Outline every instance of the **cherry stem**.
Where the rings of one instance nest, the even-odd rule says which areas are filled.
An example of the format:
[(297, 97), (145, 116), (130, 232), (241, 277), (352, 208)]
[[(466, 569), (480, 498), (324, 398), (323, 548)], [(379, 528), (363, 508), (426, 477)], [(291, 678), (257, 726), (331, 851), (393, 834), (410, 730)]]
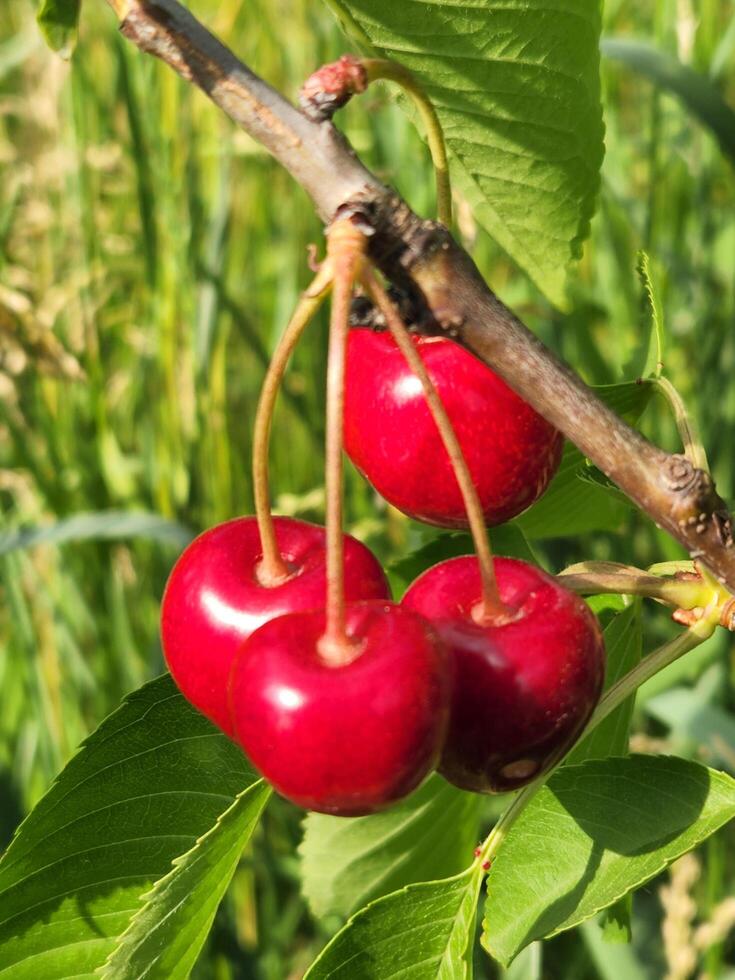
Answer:
[(709, 466), (707, 457), (696, 422), (690, 415), (680, 394), (671, 382), (664, 377), (660, 376), (652, 380), (658, 392), (663, 395), (672, 410), (680, 437), (682, 440), (685, 456), (694, 467), (709, 473)]
[(689, 609), (706, 606), (712, 597), (712, 587), (700, 578), (682, 578), (675, 575), (657, 575), (627, 565), (603, 561), (590, 561), (571, 566), (560, 573), (557, 577), (561, 584), (568, 589), (582, 595), (618, 594), (639, 596), (655, 599), (678, 608)]
[(326, 629), (319, 645), (319, 651), (327, 662), (339, 665), (352, 659), (354, 643), (347, 634), (344, 585), (343, 478), (344, 379), (352, 288), (366, 249), (366, 237), (348, 220), (335, 222), (328, 234), (328, 255), (333, 271), (333, 288), (329, 335), (327, 378), (325, 485), (326, 503), (327, 588)]
[(292, 572), (282, 556), (278, 545), (270, 503), (269, 464), (269, 440), (275, 404), (289, 358), (307, 326), (328, 293), (332, 277), (331, 265), (327, 258), (308, 288), (302, 294), (295, 310), (274, 352), (263, 382), (256, 412), (253, 435), (252, 470), (256, 517), (261, 542), (262, 556), (256, 571), (258, 581), (265, 587), (274, 587), (289, 578)]
[(362, 64), (366, 72), (368, 82), (379, 80), (388, 80), (398, 83), (412, 100), (423, 122), (435, 172), (437, 200), (437, 210), (439, 221), (447, 227), (451, 227), (452, 215), (451, 189), (446, 147), (442, 127), (433, 104), (413, 74), (402, 65), (387, 59), (363, 59)]
[[(702, 618), (688, 629), (650, 654), (607, 690), (575, 744), (579, 743), (643, 684), (683, 655), (699, 645), (711, 636), (719, 622), (719, 610), (717, 596)], [(476, 862), (480, 866), (490, 863), (505, 839), (510, 829), (525, 808), (560, 766), (573, 746), (570, 746), (566, 753), (549, 769), (522, 789), (514, 799), (485, 840), (477, 855)]]
[(450, 460), (461, 492), (478, 561), (482, 587), (482, 598), (478, 610), (473, 612), (473, 616), (479, 624), (497, 623), (508, 618), (509, 610), (500, 598), (495, 573), (493, 558), (481, 503), (460, 444), (442, 401), (410, 336), (387, 293), (371, 271), (367, 270), (363, 273), (363, 282), (385, 319), (390, 332), (412, 371), (420, 379), (424, 394)]

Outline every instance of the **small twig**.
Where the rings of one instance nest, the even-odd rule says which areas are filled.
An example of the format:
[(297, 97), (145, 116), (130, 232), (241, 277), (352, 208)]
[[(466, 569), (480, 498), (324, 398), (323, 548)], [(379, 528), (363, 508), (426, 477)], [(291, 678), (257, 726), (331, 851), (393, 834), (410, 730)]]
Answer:
[(439, 221), (449, 228), (452, 218), (451, 187), (446, 147), (441, 124), (433, 104), (414, 75), (404, 66), (388, 59), (370, 58), (362, 59), (352, 55), (344, 55), (336, 61), (322, 66), (307, 79), (299, 92), (299, 105), (309, 118), (316, 121), (327, 121), (356, 94), (363, 93), (371, 82), (381, 80), (392, 81), (401, 86), (413, 103), (423, 123), (435, 173), (437, 196), (437, 210)]
[(653, 598), (677, 608), (689, 609), (707, 605), (712, 596), (711, 586), (696, 575), (684, 577), (677, 575), (662, 576), (613, 562), (601, 561), (589, 561), (570, 566), (557, 576), (565, 587), (582, 595), (618, 594)]

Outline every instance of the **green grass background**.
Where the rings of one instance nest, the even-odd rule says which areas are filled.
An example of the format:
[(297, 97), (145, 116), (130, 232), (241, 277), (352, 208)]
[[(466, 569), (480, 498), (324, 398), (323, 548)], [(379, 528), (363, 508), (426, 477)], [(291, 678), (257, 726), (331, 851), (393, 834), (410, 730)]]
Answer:
[[(84, 736), (132, 689), (162, 670), (157, 613), (166, 576), (186, 536), (253, 507), (248, 461), (254, 408), (265, 364), (297, 296), (309, 279), (306, 245), (322, 242), (320, 227), (303, 192), (253, 142), (165, 67), (141, 55), (117, 34), (113, 16), (102, 0), (86, 0), (78, 51), (70, 65), (51, 54), (40, 41), (30, 0), (2, 0), (0, 15), (0, 849)], [(699, 421), (719, 489), (731, 501), (735, 492), (735, 162), (682, 103), (618, 62), (603, 58), (607, 156), (591, 240), (571, 280), (572, 312), (555, 312), (485, 235), (459, 200), (459, 231), (493, 287), (543, 338), (594, 384), (631, 378), (640, 364), (641, 292), (635, 271), (637, 249), (651, 253), (668, 330), (664, 368)], [(299, 894), (295, 850), (301, 814), (284, 804), (271, 807), (240, 869), (196, 974), (200, 977), (297, 978), (327, 933), (310, 919)], [(327, 8), (314, 0), (198, 0), (191, 8), (253, 67), (292, 98), (311, 70), (347, 49)], [(735, 5), (729, 0), (607, 0), (606, 36), (641, 39), (693, 67), (735, 107)], [(293, 360), (271, 449), (279, 511), (321, 520), (325, 330), (320, 318)], [(665, 740), (666, 747), (735, 771), (732, 643), (724, 633), (663, 683), (689, 685), (711, 723), (707, 730), (669, 730), (639, 710), (638, 735)], [(385, 90), (377, 88), (338, 116), (358, 152), (423, 215), (435, 205), (426, 149)], [(620, 531), (546, 543), (540, 553), (551, 569), (591, 556), (648, 563), (681, 556), (675, 545), (637, 514)], [(422, 531), (381, 504), (353, 471), (346, 486), (349, 524), (387, 562), (418, 543)], [(545, 977), (620, 977), (609, 949), (588, 928), (547, 944)], [(635, 901), (635, 944), (625, 949), (626, 976), (665, 976), (659, 902), (653, 884)], [(727, 828), (706, 845), (696, 892), (698, 915), (705, 920), (735, 884), (735, 836)], [(13, 529), (47, 527), (82, 513), (99, 515), (71, 526), (66, 543), (17, 541)], [(644, 431), (671, 450), (679, 446), (665, 407), (654, 403), (644, 418)], [(735, 964), (731, 938), (702, 953), (697, 968), (724, 977)], [(664, 613), (648, 612), (646, 644), (649, 649), (671, 631)], [(119, 513), (159, 515), (158, 525), (133, 517), (121, 529)], [(477, 976), (495, 977), (494, 967), (480, 955)]]

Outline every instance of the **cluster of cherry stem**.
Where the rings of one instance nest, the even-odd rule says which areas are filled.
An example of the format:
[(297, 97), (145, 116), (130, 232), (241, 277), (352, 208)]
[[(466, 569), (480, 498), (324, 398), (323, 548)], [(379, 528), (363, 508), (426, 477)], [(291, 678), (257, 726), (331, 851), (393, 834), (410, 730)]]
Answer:
[[(274, 408), (289, 359), (307, 326), (331, 291), (332, 295), (327, 370), (325, 477), (327, 570), (326, 627), (318, 650), (325, 661), (339, 667), (356, 656), (356, 640), (348, 635), (345, 613), (343, 511), (343, 411), (350, 308), (354, 287), (358, 284), (379, 310), (390, 334), (422, 386), (425, 398), (452, 464), (464, 503), (481, 576), (481, 598), (472, 615), (479, 624), (500, 624), (512, 614), (500, 597), (494, 571), (494, 564), (481, 503), (451, 421), (402, 318), (367, 259), (367, 238), (357, 223), (343, 217), (327, 230), (327, 254), (312, 282), (301, 297), (269, 364), (257, 408), (253, 440), (253, 476), (256, 513), (263, 555), (258, 568), (258, 579), (265, 588), (277, 586), (294, 574), (279, 547), (270, 506), (268, 450)], [(568, 569), (559, 576), (565, 586), (581, 594), (613, 593), (649, 597), (692, 614), (680, 618), (689, 628), (653, 652), (607, 690), (579, 739), (583, 738), (657, 672), (708, 638), (719, 624), (726, 625), (723, 609), (731, 604), (721, 586), (703, 568), (688, 574), (663, 574), (671, 569), (662, 566), (648, 572), (608, 562), (587, 562)], [(368, 81), (383, 79), (397, 81), (412, 98), (425, 125), (436, 176), (438, 217), (446, 224), (451, 224), (451, 195), (444, 138), (434, 107), (406, 68), (382, 59), (364, 59), (361, 63)], [(476, 853), (477, 866), (486, 871), (512, 824), (561, 763), (561, 756), (553, 767), (520, 791)], [(673, 409), (686, 452), (695, 466), (706, 468), (707, 460), (695, 429), (675, 388), (659, 377), (659, 389)]]

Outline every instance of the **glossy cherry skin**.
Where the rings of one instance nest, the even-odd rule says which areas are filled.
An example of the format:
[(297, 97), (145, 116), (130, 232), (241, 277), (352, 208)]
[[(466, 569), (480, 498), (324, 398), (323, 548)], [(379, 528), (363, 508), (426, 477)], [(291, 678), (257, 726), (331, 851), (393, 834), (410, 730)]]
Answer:
[(476, 558), (462, 557), (440, 563), (416, 579), (403, 598), (403, 605), (427, 617), (436, 627), (454, 660), (454, 684), (450, 726), (439, 770), (449, 781), (462, 788), (480, 792), (502, 792), (516, 789), (542, 773), (571, 745), (587, 721), (600, 696), (605, 672), (604, 644), (598, 622), (585, 602), (538, 568), (516, 559), (496, 558), (495, 567), (500, 596), (510, 609), (512, 619), (500, 625), (479, 626), (471, 613), (480, 601), (481, 587)]
[[(345, 449), (355, 465), (386, 500), (413, 518), (443, 527), (467, 527), (466, 512), (458, 484), (419, 382), (389, 334), (357, 327), (350, 332), (346, 373), (345, 406)], [(488, 523), (494, 525), (510, 520), (531, 505), (546, 489), (560, 462), (563, 437), (479, 360), (448, 338), (413, 336), (414, 343), (441, 398), (463, 450)]]
[[(257, 580), (256, 569), (263, 555), (255, 517), (241, 517), (210, 528), (191, 543), (179, 558), (171, 574), (163, 598), (161, 618), (162, 644), (168, 667), (183, 695), (227, 734), (233, 734), (227, 698), (227, 682), (235, 655), (245, 639), (266, 621), (289, 612), (324, 608), (326, 595), (325, 528), (285, 517), (275, 517), (276, 536), (283, 556), (293, 569), (293, 576), (276, 587), (265, 587)], [(345, 591), (349, 600), (391, 598), (384, 572), (370, 550), (350, 536), (345, 535)]]
[(420, 616), (392, 603), (366, 602), (347, 605), (348, 633), (358, 642), (353, 659), (339, 667), (324, 661), (318, 649), (326, 625), (324, 612), (298, 613), (274, 619), (255, 632), (243, 646), (234, 665), (230, 685), (231, 707), (237, 740), (252, 763), (284, 797), (304, 808), (348, 817), (379, 811), (411, 792), (437, 764), (449, 718), (450, 672), (447, 654), (434, 631)]

